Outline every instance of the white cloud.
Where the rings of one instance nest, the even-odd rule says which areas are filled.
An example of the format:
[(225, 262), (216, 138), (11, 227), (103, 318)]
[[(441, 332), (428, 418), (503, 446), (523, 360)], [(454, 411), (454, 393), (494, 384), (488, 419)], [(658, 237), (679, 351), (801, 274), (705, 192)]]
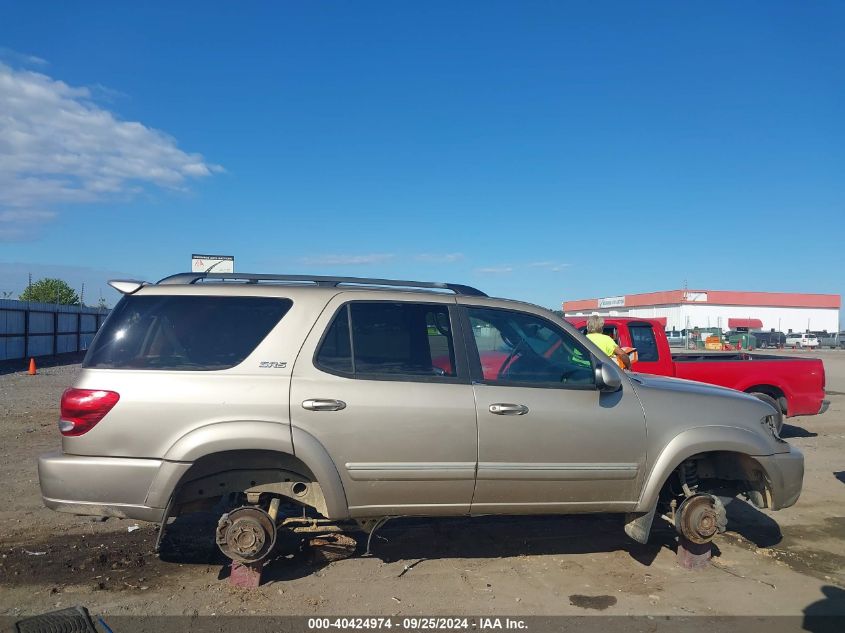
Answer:
[(55, 218), (55, 212), (29, 209), (4, 209), (0, 206), (0, 242), (10, 242), (27, 241), (36, 237), (42, 225), (51, 221)]
[(463, 253), (454, 253), (438, 254), (426, 253), (415, 256), (416, 261), (431, 263), (453, 263), (463, 259), (464, 257)]
[(552, 272), (559, 272), (571, 265), (567, 263), (559, 263), (552, 261), (537, 261), (537, 262), (528, 263), (528, 267), (537, 268), (542, 268), (548, 270)]
[(0, 212), (7, 214), (0, 222), (0, 239), (16, 239), (14, 235), (23, 235), (36, 224), (48, 221), (47, 210), (59, 204), (88, 203), (136, 195), (150, 185), (173, 190), (184, 190), (188, 181), (222, 171), (221, 167), (206, 162), (200, 154), (183, 152), (171, 136), (137, 122), (123, 121), (94, 102), (90, 88), (72, 86), (41, 73), (16, 69), (0, 62)]
[(484, 274), (507, 274), (513, 272), (513, 267), (509, 266), (501, 266), (497, 267), (490, 267), (478, 268), (474, 271), (477, 273)]
[(45, 66), (49, 63), (44, 59), (34, 55), (23, 53), (4, 47), (0, 47), (0, 57), (16, 64), (28, 66)]
[(308, 265), (328, 266), (367, 265), (375, 264), (385, 262), (394, 258), (395, 254), (368, 254), (364, 255), (326, 255), (301, 258), (302, 263)]

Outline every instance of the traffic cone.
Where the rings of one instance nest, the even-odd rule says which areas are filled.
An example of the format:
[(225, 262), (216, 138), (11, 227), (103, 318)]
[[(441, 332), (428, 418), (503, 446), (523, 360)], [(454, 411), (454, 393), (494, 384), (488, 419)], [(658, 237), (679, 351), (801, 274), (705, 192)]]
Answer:
[(37, 373), (36, 364), (34, 358), (31, 357), (30, 360), (28, 372), (29, 375), (36, 375)]

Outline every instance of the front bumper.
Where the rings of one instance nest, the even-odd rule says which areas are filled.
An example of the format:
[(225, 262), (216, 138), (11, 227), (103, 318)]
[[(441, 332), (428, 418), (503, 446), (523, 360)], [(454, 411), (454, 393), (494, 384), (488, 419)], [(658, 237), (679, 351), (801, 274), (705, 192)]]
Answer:
[(768, 456), (756, 456), (755, 458), (764, 469), (771, 487), (771, 510), (777, 510), (789, 507), (795, 504), (800, 496), (803, 484), (804, 466), (804, 456), (797, 448), (790, 446), (790, 452), (776, 454)]
[(825, 412), (826, 412), (830, 405), (830, 401), (828, 400), (822, 400), (818, 413), (819, 415), (824, 413)]
[(38, 462), (38, 471), (43, 503), (49, 508), (57, 511), (83, 515), (112, 516), (156, 522), (160, 521), (164, 513), (164, 508), (147, 505), (148, 494), (162, 464), (160, 460), (65, 455), (61, 451), (40, 455)]

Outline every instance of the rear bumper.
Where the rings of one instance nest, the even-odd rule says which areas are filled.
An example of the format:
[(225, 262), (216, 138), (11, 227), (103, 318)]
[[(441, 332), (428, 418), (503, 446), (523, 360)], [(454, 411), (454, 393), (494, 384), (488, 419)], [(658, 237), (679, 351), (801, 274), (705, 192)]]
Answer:
[(804, 457), (800, 450), (791, 446), (789, 452), (765, 456), (754, 457), (765, 470), (771, 487), (771, 510), (777, 510), (789, 507), (795, 504), (800, 496), (803, 484), (804, 466)]
[(162, 464), (160, 460), (65, 455), (58, 451), (39, 456), (38, 469), (42, 498), (46, 507), (57, 511), (83, 515), (112, 516), (157, 522), (161, 520), (165, 508), (147, 506), (147, 496), (152, 484), (159, 472)]
[(827, 411), (830, 405), (830, 401), (828, 400), (822, 400), (821, 405), (819, 409), (818, 414), (822, 414)]

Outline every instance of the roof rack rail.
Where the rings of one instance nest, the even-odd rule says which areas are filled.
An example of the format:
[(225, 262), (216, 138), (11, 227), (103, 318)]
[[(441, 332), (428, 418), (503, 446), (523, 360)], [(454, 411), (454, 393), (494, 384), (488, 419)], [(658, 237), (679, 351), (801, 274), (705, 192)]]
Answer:
[(464, 285), (440, 282), (428, 282), (371, 278), (322, 276), (312, 275), (297, 275), (234, 273), (180, 273), (169, 276), (158, 281), (158, 285), (194, 284), (201, 280), (242, 281), (251, 284), (255, 284), (261, 281), (303, 282), (312, 282), (319, 286), (336, 287), (340, 285), (381, 286), (449, 290), (459, 295), (486, 297), (487, 294), (473, 287)]

